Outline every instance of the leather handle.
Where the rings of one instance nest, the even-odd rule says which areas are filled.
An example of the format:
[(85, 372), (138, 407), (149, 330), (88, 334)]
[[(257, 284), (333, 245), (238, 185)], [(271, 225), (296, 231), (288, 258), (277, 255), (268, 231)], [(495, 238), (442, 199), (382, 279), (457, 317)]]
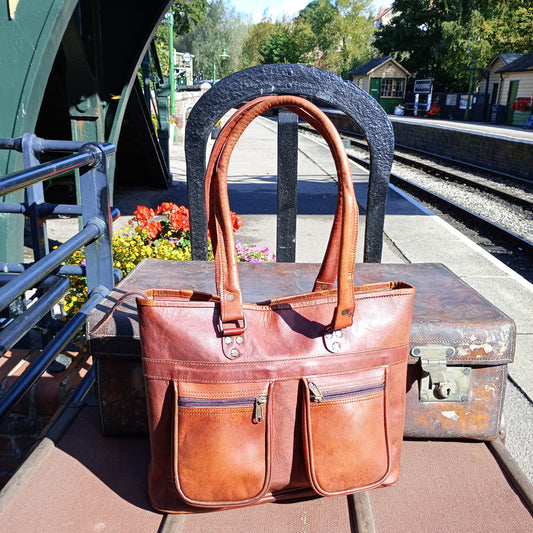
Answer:
[[(332, 227), (326, 252), (318, 274), (314, 284), (313, 291), (333, 289), (337, 275), (340, 252), (340, 239), (342, 215), (342, 203), (339, 195)], [(241, 106), (238, 111), (233, 114), (220, 132), (212, 149), (212, 153), (208, 164), (207, 175), (212, 176), (216, 164), (219, 156), (227, 139), (237, 124), (248, 112), (252, 108), (260, 102), (272, 99), (274, 96), (266, 96), (255, 99)], [(320, 123), (313, 115), (302, 109), (301, 112), (306, 114), (305, 119), (301, 113), (300, 116), (318, 131), (321, 129)], [(210, 191), (211, 181), (206, 178), (205, 185), (206, 211), (208, 222), (210, 219)], [(216, 239), (216, 231), (210, 227), (213, 245), (215, 245)], [(357, 221), (355, 240), (357, 237), (358, 220)]]
[[(349, 326), (353, 323), (354, 303), (353, 274), (355, 259), (358, 213), (349, 165), (342, 141), (335, 127), (324, 113), (314, 105), (299, 96), (277, 96), (261, 97), (243, 106), (226, 125), (221, 132), (212, 150), (206, 175), (206, 197), (208, 201), (208, 221), (215, 254), (217, 289), (221, 303), (221, 324), (234, 323), (240, 324), (244, 317), (242, 306), (242, 293), (240, 287), (227, 188), (227, 175), (230, 157), (236, 143), (246, 128), (257, 116), (274, 107), (285, 107), (310, 123), (324, 138), (329, 146), (335, 161), (339, 183), (339, 197), (337, 206), (336, 221), (337, 228), (333, 228), (329, 245), (334, 250), (331, 239), (339, 239), (339, 251), (337, 264), (338, 288), (338, 301), (331, 324), (328, 329), (341, 329)], [(243, 327), (234, 327), (225, 334), (234, 334)]]

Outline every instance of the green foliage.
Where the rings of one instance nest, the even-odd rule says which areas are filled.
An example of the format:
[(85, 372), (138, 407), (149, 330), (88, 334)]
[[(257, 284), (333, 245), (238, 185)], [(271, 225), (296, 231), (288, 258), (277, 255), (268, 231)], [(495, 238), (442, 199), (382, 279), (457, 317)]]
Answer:
[(375, 46), (384, 55), (391, 55), (416, 77), (433, 77), (438, 90), (465, 90), (470, 76), (470, 68), (483, 68), (499, 53), (525, 53), (533, 47), (533, 12), (531, 0), (396, 0), (393, 5), (394, 17), (389, 25), (382, 27), (376, 34)]
[(528, 53), (533, 47), (533, 2), (529, 0), (505, 1), (498, 18), (484, 20), (480, 28), (485, 38), (485, 40), (492, 44), (492, 48), (491, 53), (498, 49), (498, 53)]
[(277, 28), (277, 26), (271, 19), (265, 18), (259, 23), (251, 26), (244, 40), (242, 50), (242, 67), (245, 68), (260, 64), (262, 60), (261, 50), (269, 40), (271, 36)]
[(188, 2), (177, 0), (174, 4), (171, 9), (174, 15), (174, 31), (175, 37), (186, 34), (199, 25), (204, 19), (206, 15), (208, 7), (207, 0), (191, 0)]
[[(187, 33), (200, 24), (203, 20), (207, 11), (207, 0), (192, 0), (187, 3), (183, 1), (176, 1), (170, 10), (174, 16), (174, 39), (176, 40), (179, 36)], [(168, 76), (169, 68), (169, 29), (168, 20), (165, 18), (156, 31), (154, 39), (162, 71), (164, 76)]]
[(307, 63), (334, 71), (347, 77), (356, 65), (366, 62), (372, 55), (372, 36), (375, 29), (366, 14), (370, 3), (366, 0), (337, 0), (333, 2), (326, 0), (314, 0), (299, 12), (294, 21), (277, 22), (263, 42), (260, 52), (261, 63), (289, 63), (296, 62)]
[[(177, 41), (176, 49), (183, 52), (187, 51), (195, 56), (195, 73), (204, 79), (211, 79), (215, 67), (217, 79), (226, 76), (242, 68), (242, 62), (243, 45), (250, 23), (237, 14), (234, 7), (222, 0), (212, 0), (208, 5), (207, 13), (202, 24), (196, 27)], [(224, 50), (229, 57), (224, 59), (221, 57)]]
[(277, 63), (292, 63), (307, 62), (311, 51), (311, 46), (312, 38), (309, 25), (289, 23), (291, 24), (278, 24), (267, 41), (260, 50), (261, 60), (262, 64)]

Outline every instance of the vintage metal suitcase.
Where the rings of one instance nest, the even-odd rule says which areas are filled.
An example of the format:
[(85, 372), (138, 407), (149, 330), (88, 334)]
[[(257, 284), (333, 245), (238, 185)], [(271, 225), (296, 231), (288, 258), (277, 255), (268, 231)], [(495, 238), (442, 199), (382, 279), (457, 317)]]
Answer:
[[(407, 402), (405, 436), (429, 438), (463, 438), (485, 440), (497, 439), (503, 435), (502, 413), (508, 363), (513, 361), (515, 340), (515, 323), (441, 264), (357, 264), (355, 284), (402, 279), (417, 288), (410, 340), (411, 353), (407, 383)], [(95, 360), (98, 398), (102, 428), (107, 435), (147, 434), (147, 423), (136, 307), (134, 299), (124, 302), (103, 325), (96, 327), (120, 296), (132, 291), (161, 287), (180, 287), (208, 292), (215, 292), (213, 264), (202, 262), (175, 262), (149, 259), (138, 265), (88, 317), (87, 326), (89, 351)], [(283, 263), (273, 264), (240, 263), (239, 270), (245, 301), (261, 301), (282, 295), (308, 292), (312, 287), (320, 265)], [(265, 282), (257, 284), (260, 276)]]

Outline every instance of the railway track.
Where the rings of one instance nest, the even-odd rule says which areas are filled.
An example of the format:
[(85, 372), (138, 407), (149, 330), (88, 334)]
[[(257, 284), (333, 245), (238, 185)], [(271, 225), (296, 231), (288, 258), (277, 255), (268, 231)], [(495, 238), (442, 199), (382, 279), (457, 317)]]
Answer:
[[(533, 200), (533, 182), (465, 164), (430, 154), (401, 149), (395, 151), (393, 170), (390, 177), (390, 183), (441, 216), (482, 247), (528, 280), (533, 282)], [(364, 168), (369, 168), (367, 144), (353, 135), (341, 132), (350, 142), (352, 148), (347, 150), (350, 159)], [(474, 206), (468, 207), (472, 197)], [(507, 215), (498, 220), (504, 211)]]
[[(415, 168), (440, 179), (469, 186), (492, 195), (513, 204), (533, 211), (533, 182), (495, 171), (422, 151), (397, 145), (395, 149), (394, 161)], [(344, 137), (349, 139), (352, 146), (366, 151), (366, 143), (352, 133), (341, 131)]]

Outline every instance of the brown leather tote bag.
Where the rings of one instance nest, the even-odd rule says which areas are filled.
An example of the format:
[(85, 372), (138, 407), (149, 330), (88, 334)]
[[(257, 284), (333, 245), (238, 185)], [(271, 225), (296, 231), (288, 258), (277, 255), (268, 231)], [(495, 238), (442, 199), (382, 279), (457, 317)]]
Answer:
[[(153, 289), (137, 300), (147, 396), (151, 451), (149, 494), (154, 508), (169, 513), (234, 507), (312, 495), (343, 495), (394, 483), (398, 480), (405, 406), (407, 356), (414, 288), (400, 281), (353, 286), (358, 213), (347, 157), (341, 140), (333, 124), (316, 106), (297, 96), (261, 97), (242, 107), (226, 124), (213, 147), (206, 176), (209, 228), (215, 254), (217, 295), (182, 289)], [(288, 108), (313, 125), (327, 141), (335, 160), (340, 186), (336, 220), (324, 262), (330, 270), (324, 283), (319, 277), (312, 292), (252, 303), (242, 301), (226, 183), (229, 158), (239, 136), (255, 117), (276, 105)], [(257, 283), (276, 283), (275, 265), (265, 265)], [(336, 278), (338, 289), (331, 288)]]

